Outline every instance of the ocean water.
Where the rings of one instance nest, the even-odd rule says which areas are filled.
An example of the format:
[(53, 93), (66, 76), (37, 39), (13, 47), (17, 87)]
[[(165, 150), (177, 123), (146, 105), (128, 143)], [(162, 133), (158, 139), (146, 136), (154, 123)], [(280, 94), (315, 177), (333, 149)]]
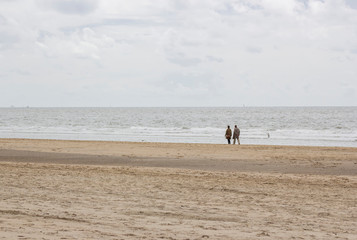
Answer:
[(236, 123), (241, 131), (241, 144), (293, 145), (316, 146), (336, 146), (357, 147), (357, 107), (232, 107), (214, 107), (210, 108), (0, 108), (0, 138), (64, 139), (73, 140), (109, 140), (113, 141), (158, 142), (209, 143), (227, 144), (224, 136), (227, 124), (233, 127)]

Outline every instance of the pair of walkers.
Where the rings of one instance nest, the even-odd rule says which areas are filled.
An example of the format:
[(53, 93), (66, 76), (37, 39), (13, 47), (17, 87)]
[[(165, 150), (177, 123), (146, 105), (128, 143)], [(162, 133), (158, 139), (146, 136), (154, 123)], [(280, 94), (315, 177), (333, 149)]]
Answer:
[(236, 124), (233, 132), (233, 138), (232, 135), (232, 130), (231, 130), (229, 125), (228, 124), (227, 129), (225, 135), (225, 136), (227, 140), (229, 145), (231, 142), (231, 138), (233, 139), (233, 143), (234, 145), (237, 139), (238, 146), (239, 144), (240, 146), (240, 142), (239, 138), (240, 134), (240, 130), (237, 126)]

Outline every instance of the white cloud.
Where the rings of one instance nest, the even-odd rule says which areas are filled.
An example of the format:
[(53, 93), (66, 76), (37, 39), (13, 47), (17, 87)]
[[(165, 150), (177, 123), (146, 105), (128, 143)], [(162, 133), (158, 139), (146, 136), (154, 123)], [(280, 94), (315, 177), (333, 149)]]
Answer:
[(105, 35), (99, 35), (95, 33), (92, 29), (88, 28), (84, 28), (67, 35), (68, 34), (55, 35), (43, 33), (39, 32), (39, 37), (36, 43), (44, 52), (46, 56), (51, 57), (56, 57), (60, 55), (73, 55), (74, 57), (85, 58), (99, 59), (100, 49), (113, 47), (115, 40)]
[(184, 67), (194, 66), (198, 64), (202, 61), (199, 57), (193, 56), (195, 55), (188, 53), (184, 53), (186, 52), (187, 42), (189, 42), (189, 40), (187, 40), (181, 35), (174, 30), (172, 29), (168, 29), (162, 36), (160, 40), (160, 44), (165, 55), (167, 60), (171, 62), (172, 63), (177, 64)]
[[(232, 105), (230, 100), (233, 95), (237, 97), (234, 104), (241, 106), (243, 101), (246, 105), (317, 105), (321, 104), (336, 105), (355, 105), (357, 88), (355, 67), (357, 63), (357, 9), (352, 0), (272, 0), (209, 0), (185, 1), (181, 0), (135, 1), (113, 0), (64, 1), (56, 0), (31, 0), (25, 1), (0, 1), (0, 81), (5, 82), (14, 94), (17, 89), (25, 94), (24, 88), (37, 89), (30, 84), (41, 84), (48, 89), (59, 89), (55, 96), (67, 96), (69, 89), (71, 93), (86, 96), (82, 104), (88, 106), (96, 104), (89, 96), (96, 91), (109, 96), (110, 101), (101, 100), (101, 105), (112, 105), (116, 98), (124, 105), (125, 97), (131, 98), (131, 105), (178, 105), (183, 98), (185, 105)], [(12, 105), (9, 95), (2, 94), (3, 88), (0, 92), (0, 103), (4, 106)], [(34, 98), (49, 97), (39, 92), (26, 98), (26, 105), (35, 105), (27, 102)], [(58, 106), (61, 102), (57, 99), (50, 97), (45, 104)], [(68, 98), (67, 105), (75, 104), (75, 99)], [(324, 99), (326, 95), (332, 95), (329, 100)]]
[(37, 4), (42, 6), (48, 9), (51, 9), (60, 13), (67, 14), (80, 14), (78, 15), (87, 14), (93, 12), (97, 7), (98, 5), (98, 1), (96, 0), (37, 0)]

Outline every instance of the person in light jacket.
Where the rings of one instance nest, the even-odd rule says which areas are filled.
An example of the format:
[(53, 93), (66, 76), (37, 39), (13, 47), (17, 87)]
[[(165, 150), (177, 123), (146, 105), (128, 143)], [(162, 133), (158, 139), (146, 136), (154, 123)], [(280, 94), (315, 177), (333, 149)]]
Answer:
[(237, 126), (236, 124), (235, 126), (233, 136), (233, 144), (235, 144), (237, 138), (237, 142), (239, 146), (240, 145), (240, 141), (239, 138), (240, 134), (240, 130)]
[(226, 138), (228, 142), (228, 144), (230, 144), (230, 140), (232, 135), (232, 132), (229, 125), (228, 124), (227, 129), (225, 135)]

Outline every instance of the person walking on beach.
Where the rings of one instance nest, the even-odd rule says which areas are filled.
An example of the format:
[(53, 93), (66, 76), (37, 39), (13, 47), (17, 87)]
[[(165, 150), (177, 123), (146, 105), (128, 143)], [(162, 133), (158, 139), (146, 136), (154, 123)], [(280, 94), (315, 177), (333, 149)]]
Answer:
[(230, 144), (230, 140), (232, 135), (232, 132), (229, 125), (228, 124), (227, 129), (225, 135), (226, 138), (228, 142), (228, 144)]
[(236, 124), (235, 126), (233, 136), (233, 144), (235, 144), (237, 138), (237, 142), (239, 146), (240, 145), (240, 141), (239, 138), (240, 134), (240, 130), (237, 126)]

